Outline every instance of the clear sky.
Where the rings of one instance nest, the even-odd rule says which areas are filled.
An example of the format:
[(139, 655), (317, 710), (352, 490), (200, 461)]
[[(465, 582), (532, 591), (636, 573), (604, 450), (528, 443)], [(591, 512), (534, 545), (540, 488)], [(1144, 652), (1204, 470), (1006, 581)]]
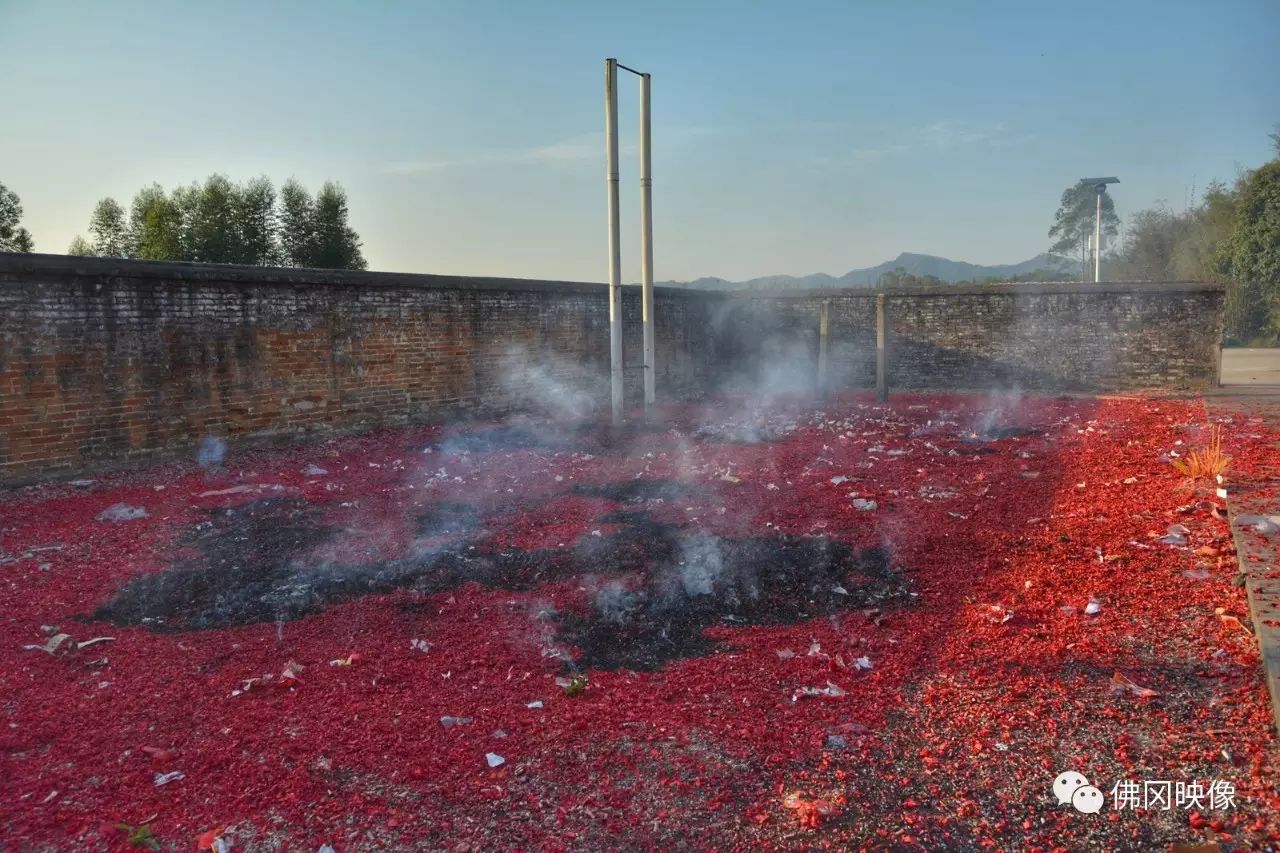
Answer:
[[(653, 74), (656, 278), (847, 272), (912, 250), (980, 263), (1018, 262), (1047, 248), (1046, 230), (1064, 186), (1085, 175), (1119, 175), (1114, 195), (1120, 216), (1161, 201), (1180, 209), (1192, 189), (1268, 159), (1269, 133), (1280, 120), (1280, 2), (1220, 0), (1129, 2), (839, 2), (484, 0), (465, 2), (81, 2), (0, 0), (0, 180), (21, 196), (38, 251), (63, 252), (101, 196), (127, 203), (139, 186), (155, 181), (169, 187), (220, 171), (238, 180), (265, 173), (278, 184), (291, 175), (313, 187), (328, 178), (344, 184), (371, 269), (602, 280), (606, 275), (602, 65), (608, 55)], [(625, 277), (638, 279), (635, 81), (621, 74), (622, 201)]]

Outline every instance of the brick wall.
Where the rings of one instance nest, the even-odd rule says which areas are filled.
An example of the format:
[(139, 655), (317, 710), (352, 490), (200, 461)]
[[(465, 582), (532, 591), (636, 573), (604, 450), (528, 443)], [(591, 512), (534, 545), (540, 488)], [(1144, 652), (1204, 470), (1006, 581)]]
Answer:
[[(1065, 283), (959, 286), (945, 288), (898, 288), (885, 291), (889, 387), (901, 389), (977, 389), (1008, 387), (1045, 391), (1105, 391), (1147, 389), (1203, 389), (1216, 383), (1223, 318), (1223, 287), (1210, 283)], [(737, 363), (734, 385), (744, 387), (783, 374), (813, 386), (816, 375), (820, 307), (829, 305), (828, 376), (831, 387), (868, 387), (876, 383), (876, 319), (875, 292), (838, 290), (738, 294), (718, 310), (717, 325), (725, 331), (720, 350)], [(796, 369), (780, 371), (789, 358), (799, 364)]]
[[(450, 417), (462, 413), (527, 409), (584, 414), (608, 400), (608, 308), (604, 285), (501, 279), (269, 269), (0, 253), (0, 483), (41, 478), (189, 448), (205, 435), (288, 438)], [(1036, 390), (1202, 387), (1214, 381), (1222, 316), (1221, 287), (1189, 284), (1037, 285), (887, 291), (890, 383), (897, 388), (972, 388), (1014, 384)], [(819, 310), (825, 301), (830, 314), (828, 383), (833, 387), (871, 387), (875, 376), (875, 298), (867, 291), (719, 294), (659, 288), (655, 296), (659, 394), (666, 399), (762, 386), (777, 390), (812, 390), (816, 373)], [(623, 305), (625, 363), (641, 364), (639, 289), (625, 288)], [(639, 399), (642, 370), (626, 371), (628, 399)]]
[[(0, 481), (16, 481), (189, 447), (206, 435), (263, 437), (361, 429), (511, 408), (581, 413), (608, 399), (609, 328), (606, 287), (594, 284), (371, 273), (340, 273), (0, 254)], [(703, 393), (715, 362), (706, 333), (713, 296), (663, 289), (655, 293), (658, 384), (668, 398)], [(624, 355), (627, 365), (642, 364), (639, 289), (624, 289)], [(626, 370), (628, 398), (642, 399), (642, 370)]]

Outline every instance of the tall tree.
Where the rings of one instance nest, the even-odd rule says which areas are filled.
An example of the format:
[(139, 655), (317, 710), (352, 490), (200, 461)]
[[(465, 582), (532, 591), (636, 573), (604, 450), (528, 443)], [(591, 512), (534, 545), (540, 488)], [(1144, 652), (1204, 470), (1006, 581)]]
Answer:
[(1226, 341), (1271, 346), (1280, 339), (1280, 157), (1240, 177), (1232, 188), (1216, 181), (1210, 184), (1199, 202), (1178, 213), (1161, 208), (1134, 213), (1122, 249), (1112, 258), (1113, 269), (1124, 277), (1214, 281), (1226, 283)]
[(295, 179), (291, 178), (281, 187), (280, 239), (281, 262), (287, 266), (302, 267), (314, 266), (313, 261), (315, 253), (314, 202), (309, 193)]
[[(1094, 231), (1096, 214), (1096, 194), (1093, 186), (1085, 184), (1075, 184), (1063, 192), (1053, 225), (1047, 235), (1055, 240), (1048, 252), (1057, 258), (1070, 259), (1078, 252), (1082, 267), (1087, 268), (1090, 257), (1089, 244)], [(1109, 194), (1104, 192), (1102, 199), (1102, 232), (1105, 239), (1114, 239), (1118, 232), (1119, 219), (1114, 210), (1114, 203)]]
[(177, 205), (157, 183), (139, 190), (132, 201), (130, 217), (130, 228), (135, 257), (150, 260), (187, 260), (182, 244), (182, 216)]
[(1203, 281), (1218, 280), (1222, 275), (1217, 258), (1220, 247), (1229, 239), (1234, 228), (1237, 194), (1234, 190), (1217, 181), (1209, 184), (1200, 203), (1189, 212), (1195, 223), (1187, 232), (1184, 238), (1175, 244), (1171, 271), (1173, 279)]
[(275, 212), (276, 192), (270, 180), (263, 176), (250, 180), (236, 191), (235, 202), (239, 241), (237, 263), (260, 265), (273, 265), (280, 262), (277, 235), (278, 226)]
[(1221, 279), (1223, 274), (1217, 262), (1217, 252), (1231, 234), (1235, 217), (1236, 192), (1219, 182), (1212, 182), (1206, 189), (1203, 198), (1179, 213), (1161, 206), (1136, 212), (1130, 218), (1121, 248), (1107, 262), (1118, 277), (1131, 279), (1213, 281)]
[(30, 253), (34, 247), (33, 240), (28, 230), (20, 225), (23, 211), (19, 196), (0, 183), (0, 251)]
[(1176, 214), (1163, 206), (1135, 212), (1129, 219), (1122, 248), (1109, 262), (1109, 268), (1118, 278), (1153, 281), (1158, 280), (1167, 281), (1177, 278), (1173, 271), (1175, 254), (1180, 243), (1185, 240), (1196, 224), (1192, 213)]
[(183, 220), (183, 244), (189, 260), (212, 263), (239, 263), (245, 254), (238, 220), (239, 202), (237, 189), (225, 175), (215, 174), (208, 177), (203, 185), (195, 184), (176, 190), (175, 195)]
[(72, 256), (93, 256), (95, 253), (92, 245), (80, 234), (74, 237), (69, 246), (66, 254)]
[(312, 259), (312, 265), (319, 268), (360, 270), (366, 268), (366, 262), (360, 250), (361, 242), (356, 232), (348, 225), (348, 206), (345, 191), (338, 185), (332, 182), (325, 182), (316, 196), (314, 210), (315, 253)]
[(93, 253), (100, 256), (125, 258), (132, 256), (132, 243), (124, 210), (114, 199), (108, 197), (99, 201), (91, 217), (89, 228), (92, 239)]
[(1230, 236), (1219, 249), (1217, 256), (1220, 270), (1236, 285), (1235, 305), (1228, 304), (1242, 340), (1260, 337), (1273, 342), (1280, 335), (1280, 157), (1245, 175), (1239, 183), (1234, 225)]

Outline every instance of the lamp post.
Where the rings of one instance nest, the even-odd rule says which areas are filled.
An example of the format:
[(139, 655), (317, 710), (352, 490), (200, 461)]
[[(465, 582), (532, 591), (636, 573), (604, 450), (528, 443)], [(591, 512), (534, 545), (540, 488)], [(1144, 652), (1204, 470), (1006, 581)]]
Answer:
[(1101, 234), (1101, 208), (1102, 198), (1106, 191), (1107, 185), (1120, 183), (1117, 177), (1082, 178), (1079, 184), (1092, 186), (1096, 194), (1096, 204), (1095, 225), (1093, 245), (1094, 261), (1094, 283), (1100, 282)]

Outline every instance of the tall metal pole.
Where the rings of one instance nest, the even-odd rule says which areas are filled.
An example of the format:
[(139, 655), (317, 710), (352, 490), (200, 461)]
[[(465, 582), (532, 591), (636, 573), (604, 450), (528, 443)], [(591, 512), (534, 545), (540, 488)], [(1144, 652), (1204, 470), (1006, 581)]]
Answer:
[(651, 121), (650, 116), (650, 75), (646, 73), (640, 76), (640, 150), (641, 216), (641, 266), (644, 382), (644, 395), (646, 411), (651, 410), (656, 400), (656, 353), (653, 293), (652, 204)]
[(829, 339), (829, 319), (830, 299), (825, 299), (820, 303), (819, 316), (819, 341), (817, 371), (817, 395), (821, 398), (825, 399), (827, 391), (827, 382)]
[(1100, 282), (1101, 233), (1101, 201), (1104, 190), (1096, 190), (1096, 209), (1094, 243), (1094, 261), (1095, 259), (1094, 282), (1096, 283)]
[(615, 426), (620, 425), (623, 419), (623, 369), (619, 211), (619, 158), (617, 134), (617, 60), (609, 57), (605, 62), (605, 100), (606, 122), (605, 137), (607, 164), (608, 219), (610, 355), (612, 412), (612, 421)]
[(875, 316), (877, 347), (876, 352), (876, 372), (877, 398), (880, 402), (887, 400), (888, 392), (888, 340), (886, 295), (882, 293), (875, 296)]

